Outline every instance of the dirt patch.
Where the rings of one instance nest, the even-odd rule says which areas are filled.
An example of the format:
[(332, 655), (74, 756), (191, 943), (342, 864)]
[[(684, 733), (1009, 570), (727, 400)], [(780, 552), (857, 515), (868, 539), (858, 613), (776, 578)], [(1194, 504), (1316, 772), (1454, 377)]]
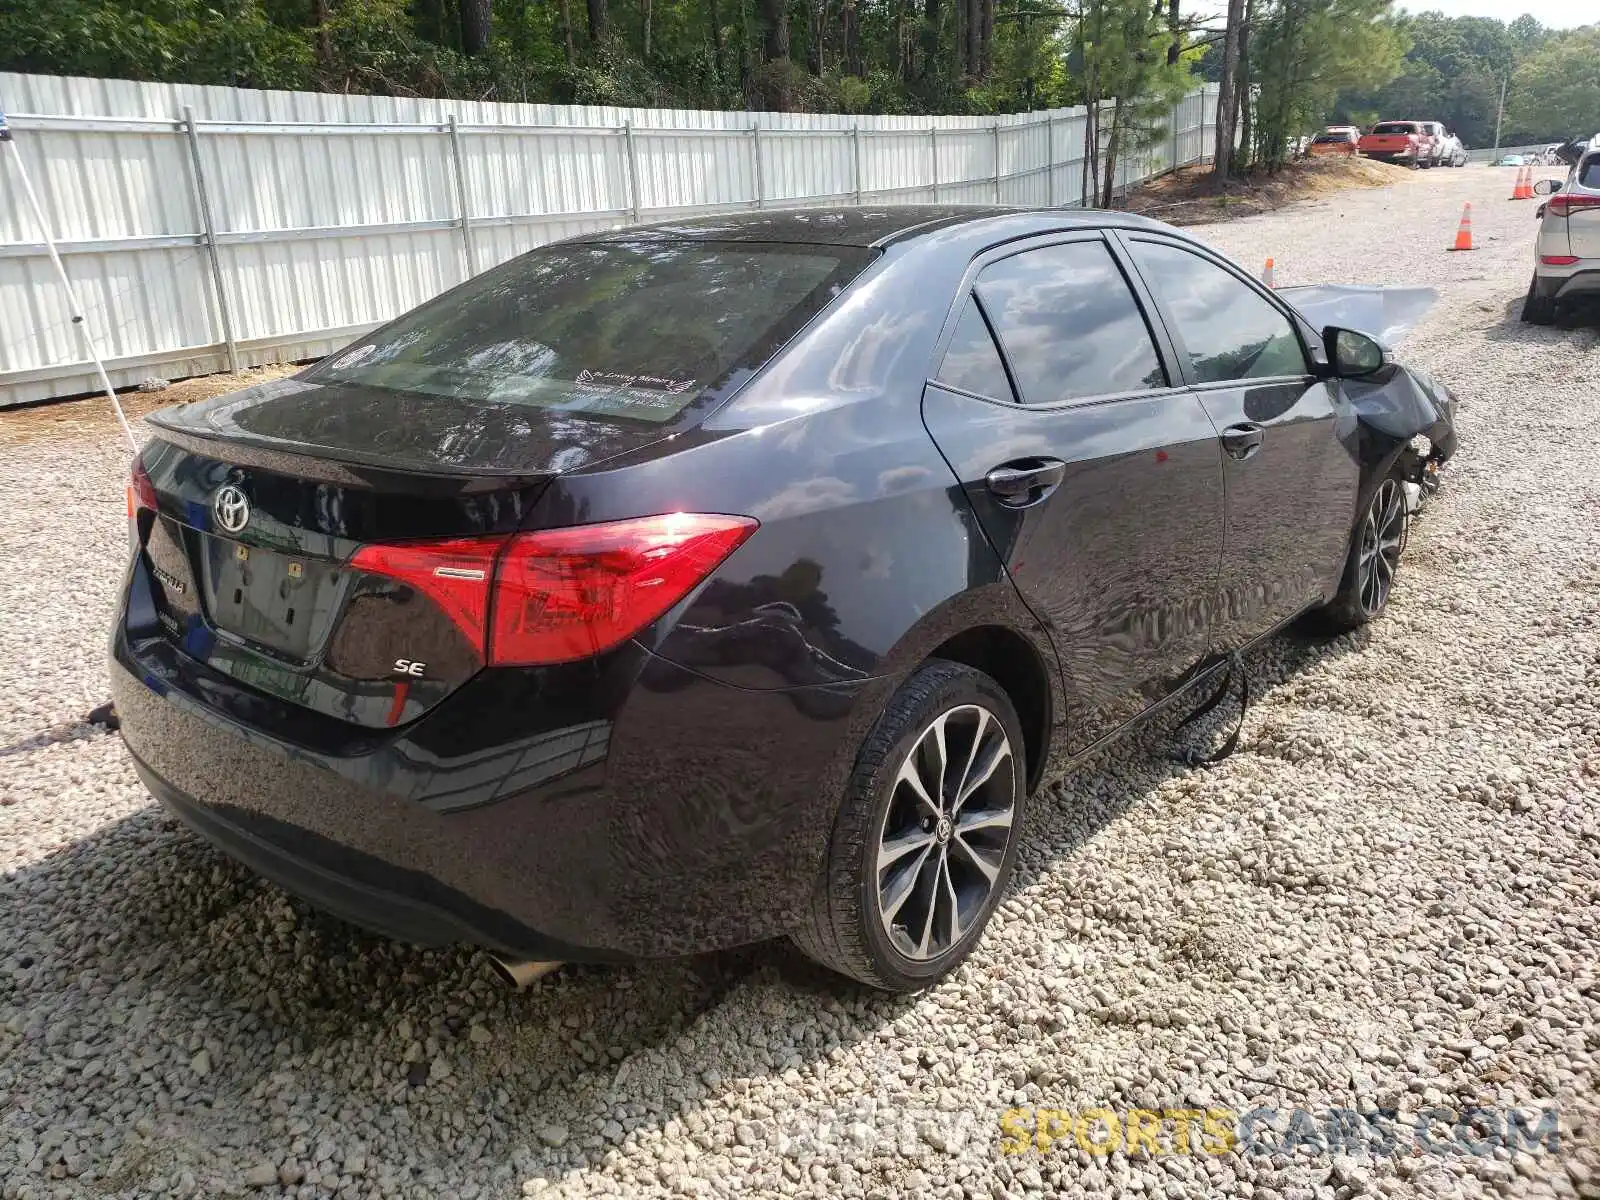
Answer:
[(1213, 192), (1210, 166), (1185, 167), (1132, 189), (1120, 208), (1176, 225), (1210, 223), (1274, 211), (1288, 204), (1352, 188), (1386, 187), (1413, 177), (1408, 169), (1366, 159), (1316, 159), (1287, 165), (1273, 173), (1258, 172), (1240, 179), (1231, 179), (1221, 194)]
[[(0, 411), (0, 444), (13, 445), (44, 441), (120, 435), (110, 403), (102, 393), (86, 397)], [(276, 364), (233, 373), (221, 373), (182, 380), (158, 391), (146, 392), (131, 390), (117, 393), (125, 413), (130, 421), (164, 408), (194, 402), (294, 373), (301, 368), (294, 364)]]

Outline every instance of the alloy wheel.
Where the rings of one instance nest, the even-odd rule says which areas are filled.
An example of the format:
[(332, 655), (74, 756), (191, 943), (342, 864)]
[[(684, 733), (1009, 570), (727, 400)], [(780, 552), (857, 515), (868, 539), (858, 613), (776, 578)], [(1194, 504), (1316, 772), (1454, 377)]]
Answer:
[(1359, 566), (1359, 601), (1364, 615), (1370, 618), (1381, 612), (1387, 601), (1404, 542), (1406, 527), (1406, 515), (1403, 489), (1395, 479), (1387, 479), (1380, 486), (1363, 520), (1361, 531)]
[(916, 740), (900, 766), (881, 828), (875, 868), (879, 917), (894, 949), (909, 960), (926, 961), (940, 957), (958, 944), (978, 920), (998, 882), (1012, 835), (1016, 800), (1016, 759), (1001, 719), (982, 705), (966, 704), (942, 712)]

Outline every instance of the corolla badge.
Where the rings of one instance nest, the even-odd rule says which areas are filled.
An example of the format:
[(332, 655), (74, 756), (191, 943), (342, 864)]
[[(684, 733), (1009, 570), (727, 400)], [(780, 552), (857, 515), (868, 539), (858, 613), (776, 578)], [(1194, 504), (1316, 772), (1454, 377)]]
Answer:
[(213, 501), (213, 513), (219, 527), (229, 533), (237, 533), (243, 530), (250, 518), (250, 507), (247, 499), (239, 487), (231, 484), (222, 487), (215, 494)]

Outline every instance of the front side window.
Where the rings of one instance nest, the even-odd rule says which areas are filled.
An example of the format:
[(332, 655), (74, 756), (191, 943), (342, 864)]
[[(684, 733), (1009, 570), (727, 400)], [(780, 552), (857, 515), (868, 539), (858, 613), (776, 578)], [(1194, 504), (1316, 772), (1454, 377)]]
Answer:
[(1104, 243), (1097, 240), (1059, 244), (1022, 252), (994, 263), (983, 271), (976, 287), (1009, 359), (1022, 400), (1029, 404), (1052, 403), (1074, 398), (1165, 388), (1168, 382), (1149, 329), (1126, 279)]
[(1304, 375), (1309, 369), (1300, 340), (1289, 318), (1234, 275), (1202, 257), (1178, 247), (1136, 240), (1131, 249), (1148, 286), (1161, 297), (1177, 326), (1198, 382)]
[(308, 378), (322, 382), (664, 423), (674, 418), (702, 392), (745, 370), (755, 370), (869, 263), (871, 251), (837, 247), (640, 242), (573, 244), (539, 249), (485, 273), (467, 285), (424, 305), (315, 369)]

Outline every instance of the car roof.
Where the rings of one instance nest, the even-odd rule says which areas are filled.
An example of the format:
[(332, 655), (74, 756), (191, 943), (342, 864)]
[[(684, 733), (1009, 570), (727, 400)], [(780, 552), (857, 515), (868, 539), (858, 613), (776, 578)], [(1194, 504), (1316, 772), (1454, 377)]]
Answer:
[(911, 240), (959, 225), (988, 221), (1000, 223), (1020, 217), (1048, 217), (1052, 225), (1062, 229), (1107, 227), (1166, 228), (1158, 222), (1129, 213), (1077, 208), (1032, 208), (976, 205), (891, 205), (885, 206), (757, 210), (675, 220), (614, 230), (577, 239), (586, 242), (619, 243), (648, 240), (794, 243), (878, 248)]

